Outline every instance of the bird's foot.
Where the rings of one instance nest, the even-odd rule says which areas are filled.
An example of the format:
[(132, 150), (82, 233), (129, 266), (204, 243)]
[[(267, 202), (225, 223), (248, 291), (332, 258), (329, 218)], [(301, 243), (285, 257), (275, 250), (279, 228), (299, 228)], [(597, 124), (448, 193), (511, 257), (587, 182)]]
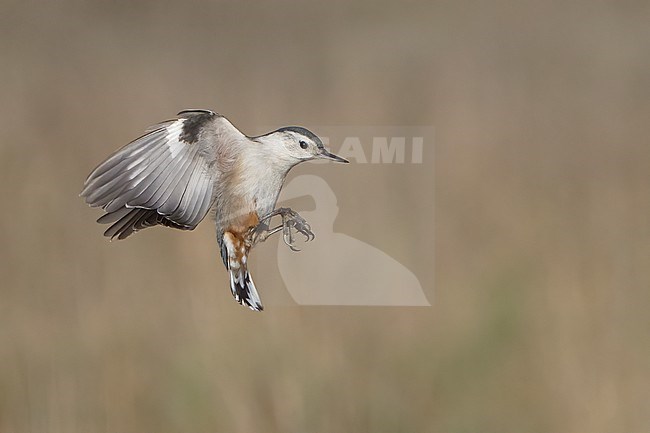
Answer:
[(279, 214), (282, 216), (283, 238), (284, 242), (292, 251), (301, 251), (294, 246), (293, 229), (305, 236), (305, 242), (313, 240), (315, 236), (311, 229), (310, 225), (296, 212), (287, 208), (282, 208), (285, 212)]
[[(310, 225), (296, 212), (289, 208), (279, 208), (262, 218), (257, 226), (251, 229), (250, 236), (252, 244), (265, 241), (268, 237), (282, 230), (283, 240), (290, 249), (294, 251), (300, 251), (294, 244), (293, 229), (305, 236), (306, 242), (313, 240), (315, 236), (311, 229)], [(269, 230), (268, 222), (271, 218), (278, 215), (282, 217), (282, 224)]]

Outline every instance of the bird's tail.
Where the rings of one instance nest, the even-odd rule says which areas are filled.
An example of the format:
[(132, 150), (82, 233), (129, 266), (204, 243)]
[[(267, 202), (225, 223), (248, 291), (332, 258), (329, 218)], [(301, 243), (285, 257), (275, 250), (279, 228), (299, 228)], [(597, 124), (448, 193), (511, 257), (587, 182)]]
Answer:
[(263, 306), (260, 298), (250, 274), (245, 265), (241, 264), (237, 267), (231, 266), (229, 270), (231, 291), (237, 302), (255, 311), (263, 311)]
[(255, 311), (262, 311), (263, 307), (258, 293), (249, 272), (247, 268), (247, 261), (250, 248), (242, 238), (230, 232), (226, 231), (219, 239), (221, 246), (221, 252), (224, 263), (229, 273), (231, 291), (237, 302)]

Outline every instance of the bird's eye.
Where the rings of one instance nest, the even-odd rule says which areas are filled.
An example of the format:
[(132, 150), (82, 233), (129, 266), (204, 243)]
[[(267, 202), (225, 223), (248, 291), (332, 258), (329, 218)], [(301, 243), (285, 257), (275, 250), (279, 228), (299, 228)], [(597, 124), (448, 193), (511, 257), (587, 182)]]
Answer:
[(303, 149), (307, 149), (308, 145), (306, 142), (301, 140), (299, 143), (300, 147)]

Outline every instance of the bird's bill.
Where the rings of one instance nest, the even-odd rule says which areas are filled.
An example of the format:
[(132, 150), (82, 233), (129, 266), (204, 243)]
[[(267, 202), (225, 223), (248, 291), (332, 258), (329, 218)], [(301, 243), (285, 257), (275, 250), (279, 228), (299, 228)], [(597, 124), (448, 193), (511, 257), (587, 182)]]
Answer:
[(345, 163), (349, 163), (349, 161), (341, 157), (331, 153), (324, 149), (321, 149), (319, 156), (322, 158), (331, 160), (336, 162)]

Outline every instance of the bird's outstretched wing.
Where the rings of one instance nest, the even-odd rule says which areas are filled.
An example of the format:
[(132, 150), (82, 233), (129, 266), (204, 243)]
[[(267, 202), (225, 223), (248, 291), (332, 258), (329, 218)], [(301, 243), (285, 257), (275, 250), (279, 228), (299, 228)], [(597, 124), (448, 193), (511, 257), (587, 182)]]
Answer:
[(112, 238), (124, 239), (138, 230), (158, 224), (185, 230), (193, 230), (207, 214), (212, 204), (214, 187), (220, 176), (220, 159), (229, 153), (226, 148), (245, 138), (227, 119), (213, 112), (204, 110), (186, 110), (180, 112), (176, 118), (151, 127), (146, 134), (123, 147), (98, 166), (87, 178), (81, 195), (91, 207), (103, 207), (105, 213), (97, 222), (112, 224), (103, 235)]

